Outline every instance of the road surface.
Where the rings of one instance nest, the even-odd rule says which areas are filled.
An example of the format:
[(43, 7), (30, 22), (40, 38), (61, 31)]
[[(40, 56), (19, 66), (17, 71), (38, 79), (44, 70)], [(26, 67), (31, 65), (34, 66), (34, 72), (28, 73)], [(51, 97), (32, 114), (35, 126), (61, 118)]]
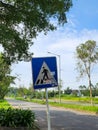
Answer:
[[(94, 115), (83, 113), (78, 112), (74, 111), (70, 111), (66, 109), (57, 108), (55, 107), (50, 107), (51, 126), (51, 130), (98, 130), (98, 116), (96, 115)], [(18, 107), (24, 109), (30, 109), (34, 111), (36, 116), (36, 120), (38, 123), (41, 130), (48, 130), (47, 125), (47, 120), (46, 109), (46, 105), (42, 105), (34, 103), (33, 103), (22, 101), (12, 99), (8, 99), (9, 103), (13, 106), (17, 108)]]

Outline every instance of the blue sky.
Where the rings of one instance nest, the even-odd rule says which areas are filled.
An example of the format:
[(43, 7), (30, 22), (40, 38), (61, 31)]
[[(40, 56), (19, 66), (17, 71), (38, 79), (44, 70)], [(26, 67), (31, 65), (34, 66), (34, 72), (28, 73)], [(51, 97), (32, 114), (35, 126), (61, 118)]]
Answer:
[[(34, 44), (30, 49), (31, 52), (34, 52), (34, 57), (54, 56), (54, 55), (46, 53), (49, 51), (53, 53), (58, 54), (61, 56), (61, 78), (63, 82), (63, 89), (66, 89), (67, 87), (74, 88), (72, 89), (78, 88), (79, 85), (87, 85), (88, 83), (88, 81), (86, 77), (85, 77), (78, 82), (76, 78), (78, 75), (77, 71), (75, 70), (76, 66), (75, 51), (76, 48), (79, 44), (84, 43), (88, 40), (95, 40), (98, 44), (98, 0), (73, 0), (73, 6), (67, 14), (67, 17), (68, 23), (63, 26), (58, 27), (58, 28), (56, 31), (52, 32), (50, 32), (46, 35), (40, 34), (34, 42)], [(30, 61), (29, 63), (20, 62), (19, 64), (15, 64), (12, 66), (12, 70), (13, 70), (12, 74), (18, 74), (20, 79), (21, 80), (16, 80), (16, 86), (23, 85), (27, 87), (28, 87), (31, 82), (32, 84), (32, 78), (31, 65)], [(98, 71), (97, 67), (98, 65), (97, 65), (93, 68), (92, 73), (92, 80), (93, 84), (96, 84), (98, 75)], [(59, 62), (58, 60), (58, 56), (57, 58), (57, 62)]]
[(77, 21), (77, 25), (76, 29), (80, 30), (85, 28), (88, 29), (98, 29), (98, 23), (97, 25), (98, 17), (98, 10), (97, 6), (98, 2), (97, 0), (74, 0), (73, 3), (73, 7), (70, 12), (70, 15), (73, 15), (74, 17)]

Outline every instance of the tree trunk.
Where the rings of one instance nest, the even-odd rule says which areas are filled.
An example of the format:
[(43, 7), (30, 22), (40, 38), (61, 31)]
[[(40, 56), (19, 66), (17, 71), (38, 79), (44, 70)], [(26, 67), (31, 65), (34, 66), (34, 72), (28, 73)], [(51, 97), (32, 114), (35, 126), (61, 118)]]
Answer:
[(90, 76), (89, 78), (89, 82), (90, 94), (90, 99), (91, 105), (93, 105), (92, 94), (92, 89), (91, 85), (92, 87)]

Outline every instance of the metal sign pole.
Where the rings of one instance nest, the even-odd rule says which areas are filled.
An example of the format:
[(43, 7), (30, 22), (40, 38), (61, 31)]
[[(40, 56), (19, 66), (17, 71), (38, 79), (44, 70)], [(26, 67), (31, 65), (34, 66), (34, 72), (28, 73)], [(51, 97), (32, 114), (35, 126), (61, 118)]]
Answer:
[(48, 126), (48, 130), (51, 130), (50, 118), (50, 114), (48, 101), (48, 93), (47, 88), (45, 88), (46, 96), (46, 100), (47, 112), (47, 118)]

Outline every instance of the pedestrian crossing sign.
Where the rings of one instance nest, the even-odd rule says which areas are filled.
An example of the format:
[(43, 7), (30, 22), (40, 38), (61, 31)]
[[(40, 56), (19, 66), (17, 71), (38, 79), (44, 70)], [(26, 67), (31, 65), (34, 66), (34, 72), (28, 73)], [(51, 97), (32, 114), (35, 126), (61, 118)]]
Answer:
[(34, 89), (46, 88), (58, 86), (57, 70), (56, 57), (42, 57), (40, 58), (32, 58), (32, 71), (33, 83)]

